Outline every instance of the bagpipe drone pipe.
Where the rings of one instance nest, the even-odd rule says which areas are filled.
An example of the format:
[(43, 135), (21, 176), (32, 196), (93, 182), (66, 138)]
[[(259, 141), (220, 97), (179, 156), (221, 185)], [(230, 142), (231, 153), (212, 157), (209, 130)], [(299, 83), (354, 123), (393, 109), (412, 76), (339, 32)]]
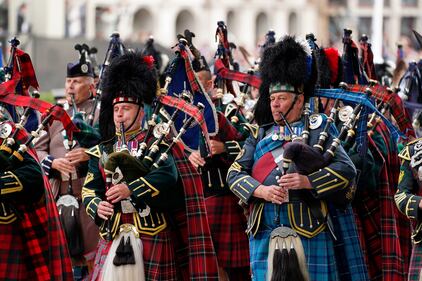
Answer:
[(119, 33), (114, 33), (110, 35), (111, 38), (109, 42), (108, 48), (106, 52), (105, 58), (100, 70), (98, 78), (97, 89), (95, 97), (95, 101), (91, 110), (88, 117), (88, 125), (93, 126), (94, 119), (97, 108), (99, 107), (98, 104), (101, 98), (102, 93), (104, 88), (105, 79), (103, 78), (105, 77), (112, 59), (117, 56), (119, 56), (125, 53), (126, 49), (121, 40)]

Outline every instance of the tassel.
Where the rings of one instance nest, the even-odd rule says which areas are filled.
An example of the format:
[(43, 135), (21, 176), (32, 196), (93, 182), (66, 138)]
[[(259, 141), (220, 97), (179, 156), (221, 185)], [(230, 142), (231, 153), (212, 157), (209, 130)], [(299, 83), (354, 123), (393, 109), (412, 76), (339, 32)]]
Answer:
[(287, 272), (289, 261), (289, 254), (286, 247), (284, 240), (283, 243), (283, 248), (281, 252), (278, 246), (278, 243), (276, 243), (276, 248), (274, 252), (273, 261), (273, 271), (271, 279), (271, 281), (287, 281)]
[(118, 266), (126, 264), (125, 250), (125, 246), (124, 237), (122, 237), (119, 243), (119, 246), (117, 247), (115, 256), (113, 260), (113, 264), (116, 266)]
[(304, 277), (300, 267), (297, 254), (295, 249), (292, 247), (289, 254), (288, 274), (288, 280), (303, 281), (305, 281), (305, 277)]
[(124, 249), (126, 261), (125, 265), (126, 264), (135, 264), (134, 250), (133, 249), (131, 244), (131, 240), (130, 237), (127, 237), (127, 240), (125, 244)]

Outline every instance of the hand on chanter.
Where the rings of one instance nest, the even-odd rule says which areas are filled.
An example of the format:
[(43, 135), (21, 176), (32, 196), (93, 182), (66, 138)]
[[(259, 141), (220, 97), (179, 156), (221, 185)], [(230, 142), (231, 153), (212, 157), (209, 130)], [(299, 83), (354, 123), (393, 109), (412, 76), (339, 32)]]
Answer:
[(310, 182), (307, 176), (299, 174), (300, 173), (290, 173), (284, 175), (277, 181), (280, 186), (286, 190), (293, 189), (312, 189), (312, 187)]
[(132, 193), (131, 191), (125, 183), (121, 183), (113, 186), (106, 192), (107, 200), (108, 201), (112, 203), (116, 203), (129, 197)]
[(73, 149), (67, 153), (66, 153), (65, 157), (71, 164), (75, 166), (77, 164), (81, 162), (85, 162), (89, 160), (89, 155), (86, 153), (85, 152), (86, 148), (75, 148)]
[(105, 220), (109, 220), (107, 219), (112, 216), (113, 212), (113, 205), (106, 201), (100, 201), (98, 205), (97, 212), (98, 216), (103, 219)]
[(287, 201), (288, 199), (288, 191), (283, 188), (279, 186), (275, 185), (266, 186), (264, 185), (259, 185), (255, 190), (253, 193), (253, 196), (260, 198), (272, 203), (277, 204), (281, 204)]
[(74, 166), (68, 159), (64, 158), (57, 158), (52, 161), (51, 168), (56, 170), (64, 174), (74, 173), (76, 171)]
[(195, 168), (198, 168), (200, 166), (204, 166), (205, 164), (205, 160), (201, 157), (199, 152), (195, 151), (191, 153), (188, 158), (189, 160)]

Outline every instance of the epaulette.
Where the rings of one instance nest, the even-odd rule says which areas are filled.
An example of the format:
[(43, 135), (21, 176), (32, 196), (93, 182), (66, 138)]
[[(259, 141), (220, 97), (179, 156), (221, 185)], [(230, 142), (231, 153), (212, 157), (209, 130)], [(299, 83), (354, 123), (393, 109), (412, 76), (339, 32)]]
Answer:
[(245, 127), (245, 128), (250, 134), (251, 135), (256, 139), (258, 137), (259, 127), (258, 125), (254, 124), (246, 123), (241, 124)]
[(224, 115), (227, 117), (234, 111), (238, 108), (234, 105), (235, 104), (230, 103), (228, 104), (227, 105), (225, 109)]
[(101, 153), (100, 150), (99, 145), (95, 145), (97, 146), (92, 147), (89, 149), (85, 150), (85, 154), (86, 153), (89, 155), (99, 158), (101, 157)]
[(399, 158), (410, 161), (411, 159), (410, 151), (409, 146), (410, 145), (406, 145), (401, 151), (398, 155), (399, 157)]
[(407, 143), (403, 149), (400, 152), (398, 156), (399, 156), (399, 158), (410, 161), (412, 156), (413, 153), (414, 155), (415, 145), (418, 152), (421, 148), (422, 144), (422, 138), (417, 138)]

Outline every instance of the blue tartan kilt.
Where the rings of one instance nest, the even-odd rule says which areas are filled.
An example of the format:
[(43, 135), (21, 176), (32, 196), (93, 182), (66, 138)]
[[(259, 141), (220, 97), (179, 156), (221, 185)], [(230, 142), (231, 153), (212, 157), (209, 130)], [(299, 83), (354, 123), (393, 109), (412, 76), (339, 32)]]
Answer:
[(409, 271), (409, 276), (408, 280), (411, 281), (419, 281), (421, 276), (422, 266), (422, 244), (413, 244), (413, 246), (410, 264)]
[[(312, 281), (340, 281), (339, 273), (337, 269), (333, 240), (327, 230), (310, 239), (300, 236), (304, 248), (310, 279)], [(269, 241), (272, 230), (277, 227), (274, 222), (276, 211), (275, 205), (270, 203), (266, 203), (263, 211), (261, 224), (259, 230), (255, 236), (249, 238), (250, 250), (250, 257), (252, 273), (252, 280), (257, 281), (263, 281), (267, 280), (267, 265)], [(284, 226), (291, 227), (288, 216), (287, 207), (287, 203), (280, 206), (280, 223)]]
[(368, 281), (369, 277), (358, 235), (357, 228), (352, 208), (350, 205), (344, 209), (337, 209), (329, 204), (329, 210), (335, 230), (335, 234), (337, 239), (334, 243), (334, 247), (339, 274), (342, 281)]

